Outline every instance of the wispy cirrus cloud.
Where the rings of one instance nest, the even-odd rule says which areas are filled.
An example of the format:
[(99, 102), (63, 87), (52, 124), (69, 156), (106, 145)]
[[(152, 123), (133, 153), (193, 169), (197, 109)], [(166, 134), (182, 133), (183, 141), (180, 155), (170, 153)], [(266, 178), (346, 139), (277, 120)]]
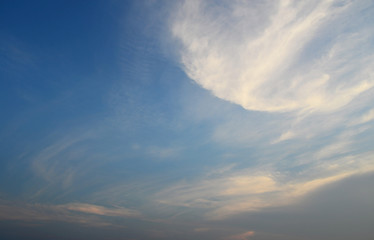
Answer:
[(140, 213), (137, 211), (120, 207), (114, 208), (109, 208), (101, 206), (91, 204), (77, 203), (69, 203), (71, 204), (58, 205), (57, 208), (71, 210), (69, 211), (74, 211), (83, 213), (100, 215), (105, 216), (109, 216), (128, 217), (133, 217), (140, 216)]
[(337, 28), (335, 26), (347, 20), (352, 12), (359, 14), (366, 6), (367, 2), (358, 3), (346, 1), (265, 1), (257, 2), (229, 1), (214, 5), (208, 1), (183, 1), (172, 18), (171, 29), (172, 35), (180, 42), (180, 60), (188, 76), (204, 88), (210, 90), (215, 96), (240, 105), (246, 109), (272, 112), (297, 110), (330, 112), (343, 107), (360, 94), (374, 86), (373, 76), (374, 57), (363, 49), (370, 47), (373, 31), (367, 23), (357, 20)]
[(104, 216), (108, 217), (137, 218), (141, 216), (139, 212), (134, 210), (120, 207), (106, 207), (98, 205), (83, 203), (72, 203), (57, 205), (23, 203), (12, 203), (4, 201), (0, 201), (0, 219), (3, 220), (32, 221), (57, 221), (81, 224), (93, 226), (118, 226), (109, 219), (103, 219)]

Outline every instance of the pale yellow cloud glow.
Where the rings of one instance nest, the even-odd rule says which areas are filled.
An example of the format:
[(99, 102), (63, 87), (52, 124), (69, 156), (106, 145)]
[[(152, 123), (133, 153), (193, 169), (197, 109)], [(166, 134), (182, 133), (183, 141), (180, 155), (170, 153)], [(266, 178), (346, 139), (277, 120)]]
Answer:
[(257, 169), (233, 170), (214, 177), (208, 176), (208, 179), (187, 183), (179, 183), (158, 193), (155, 197), (159, 203), (171, 206), (180, 206), (206, 209), (206, 218), (213, 220), (225, 218), (231, 215), (251, 211), (257, 211), (268, 207), (285, 206), (295, 203), (306, 195), (322, 187), (356, 174), (361, 174), (374, 171), (374, 166), (373, 161), (374, 157), (373, 153), (359, 155), (342, 157), (333, 161), (323, 162), (316, 161), (315, 166), (308, 169), (304, 170), (304, 174), (286, 181), (282, 180), (286, 176), (282, 176), (277, 173), (270, 170), (267, 172), (255, 170)]
[(124, 208), (108, 208), (101, 206), (91, 204), (77, 203), (70, 203), (72, 204), (59, 205), (56, 207), (63, 209), (68, 209), (68, 210), (80, 212), (85, 213), (94, 214), (106, 216), (115, 216), (130, 217), (139, 216), (139, 212), (132, 210)]
[(241, 176), (237, 177), (232, 177), (227, 179), (227, 184), (226, 182), (227, 187), (222, 193), (222, 195), (229, 195), (227, 196), (234, 195), (257, 194), (277, 190), (276, 182), (270, 177), (266, 176)]

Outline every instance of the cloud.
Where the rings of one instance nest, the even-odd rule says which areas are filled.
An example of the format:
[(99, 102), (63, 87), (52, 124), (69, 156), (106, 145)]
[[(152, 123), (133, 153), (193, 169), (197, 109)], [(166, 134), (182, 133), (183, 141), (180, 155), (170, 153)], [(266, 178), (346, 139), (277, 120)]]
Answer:
[(358, 118), (357, 118), (353, 120), (352, 121), (349, 125), (355, 125), (364, 124), (369, 122), (373, 120), (374, 120), (374, 108), (372, 109), (371, 109)]
[(228, 195), (228, 196), (232, 195), (255, 194), (263, 193), (266, 192), (270, 192), (276, 190), (276, 184), (274, 180), (270, 177), (268, 176), (235, 176), (227, 179), (227, 182), (228, 188), (222, 192), (222, 195)]
[(97, 205), (82, 203), (71, 203), (59, 205), (38, 204), (22, 203), (12, 203), (1, 200), (0, 203), (0, 220), (7, 220), (30, 221), (58, 221), (83, 224), (93, 226), (117, 226), (111, 220), (102, 218), (102, 216), (114, 217), (129, 218), (139, 217), (141, 214), (134, 210), (124, 208), (116, 207), (109, 208), (107, 207)]
[(316, 158), (312, 164), (298, 172), (280, 171), (274, 165), (267, 169), (263, 166), (259, 166), (245, 169), (233, 169), (229, 167), (225, 171), (218, 175), (207, 174), (203, 179), (196, 179), (189, 182), (181, 182), (170, 186), (159, 192), (153, 197), (161, 204), (171, 207), (186, 207), (192, 209), (198, 209), (204, 214), (207, 219), (214, 220), (223, 219), (236, 214), (240, 214), (246, 212), (252, 212), (274, 207), (291, 205), (302, 199), (306, 195), (322, 187), (354, 175), (358, 175), (374, 171), (374, 167), (372, 160), (374, 156), (372, 152), (362, 154), (343, 156), (336, 156), (328, 161), (319, 162)]
[(234, 235), (228, 238), (230, 240), (245, 240), (249, 239), (256, 234), (255, 233), (254, 231), (249, 231), (241, 234), (235, 235)]
[(137, 211), (124, 208), (109, 208), (101, 206), (91, 204), (77, 203), (69, 203), (71, 204), (59, 205), (58, 204), (57, 208), (70, 210), (71, 211), (81, 212), (84, 213), (100, 215), (105, 216), (109, 216), (128, 217), (133, 217), (141, 215)]
[[(60, 197), (71, 192), (75, 191), (85, 183), (81, 179), (84, 179), (94, 166), (93, 162), (99, 162), (101, 156), (98, 154), (91, 154), (92, 147), (87, 144), (89, 140), (96, 138), (98, 133), (97, 129), (89, 131), (78, 131), (78, 133), (66, 134), (62, 136), (45, 138), (49, 141), (43, 145), (35, 147), (32, 153), (25, 156), (24, 158), (30, 161), (31, 170), (35, 177), (28, 183), (28, 193), (35, 199), (39, 199), (44, 196), (55, 194)], [(36, 178), (44, 180), (35, 182)], [(77, 184), (80, 179), (81, 181)]]
[(185, 1), (179, 5), (171, 19), (171, 34), (178, 42), (181, 63), (187, 75), (201, 86), (220, 98), (237, 104), (248, 110), (279, 112), (299, 110), (329, 112), (342, 108), (359, 95), (374, 86), (373, 71), (374, 58), (370, 51), (363, 50), (369, 48), (373, 32), (369, 25), (359, 18), (345, 25), (340, 23), (352, 20), (351, 14), (360, 14), (360, 10), (365, 8), (366, 2), (332, 1), (263, 1), (259, 2), (225, 1), (219, 5), (206, 1)]
[(243, 214), (240, 218), (226, 220), (227, 225), (230, 223), (236, 226), (244, 222), (246, 226), (250, 226), (256, 233), (255, 239), (275, 239), (284, 240), (293, 239), (297, 240), (312, 239), (322, 239), (327, 240), (361, 238), (362, 239), (371, 239), (374, 233), (372, 227), (372, 223), (374, 218), (373, 197), (374, 192), (371, 186), (374, 177), (373, 172), (366, 174), (353, 176), (337, 182), (328, 185), (304, 196), (303, 201), (287, 206), (266, 211), (249, 214)]
[(35, 173), (39, 176), (43, 178), (48, 181), (51, 181), (57, 177), (55, 176), (61, 176), (61, 168), (58, 164), (58, 157), (62, 158), (61, 157), (68, 149), (72, 147), (79, 142), (85, 139), (86, 137), (81, 136), (77, 137), (69, 138), (62, 139), (53, 144), (50, 145), (41, 150), (32, 160), (32, 166)]
[(281, 141), (288, 140), (294, 138), (296, 134), (291, 130), (287, 130), (289, 131), (282, 133), (280, 137), (278, 137), (280, 138), (276, 140), (272, 143), (276, 143)]

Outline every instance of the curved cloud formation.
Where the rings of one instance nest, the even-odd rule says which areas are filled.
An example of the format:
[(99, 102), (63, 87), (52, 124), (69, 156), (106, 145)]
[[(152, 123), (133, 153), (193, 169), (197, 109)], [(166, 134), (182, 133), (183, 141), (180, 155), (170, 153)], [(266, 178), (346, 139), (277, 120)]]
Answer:
[(366, 7), (366, 1), (355, 2), (345, 1), (243, 1), (224, 1), (219, 4), (213, 1), (186, 1), (179, 6), (172, 19), (171, 30), (173, 35), (180, 43), (180, 55), (182, 64), (188, 76), (204, 88), (211, 91), (215, 96), (237, 104), (248, 110), (276, 112), (297, 111), (317, 111), (328, 112), (336, 110), (344, 106), (357, 96), (372, 87), (374, 83), (373, 78), (374, 60), (370, 45), (373, 34), (372, 29), (362, 15)]

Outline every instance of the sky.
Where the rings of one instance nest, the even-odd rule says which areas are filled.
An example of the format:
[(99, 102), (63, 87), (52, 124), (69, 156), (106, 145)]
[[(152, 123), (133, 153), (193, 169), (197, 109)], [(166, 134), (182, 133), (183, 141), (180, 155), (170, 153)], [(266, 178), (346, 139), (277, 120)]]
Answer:
[(347, 0), (247, 0), (180, 0), (176, 1), (156, 0), (100, 0), (12, 1), (2, 0), (0, 8), (0, 239), (26, 239), (70, 239), (151, 240), (155, 239), (234, 240), (370, 240), (374, 238), (374, 80), (374, 3), (370, 0), (351, 1)]

